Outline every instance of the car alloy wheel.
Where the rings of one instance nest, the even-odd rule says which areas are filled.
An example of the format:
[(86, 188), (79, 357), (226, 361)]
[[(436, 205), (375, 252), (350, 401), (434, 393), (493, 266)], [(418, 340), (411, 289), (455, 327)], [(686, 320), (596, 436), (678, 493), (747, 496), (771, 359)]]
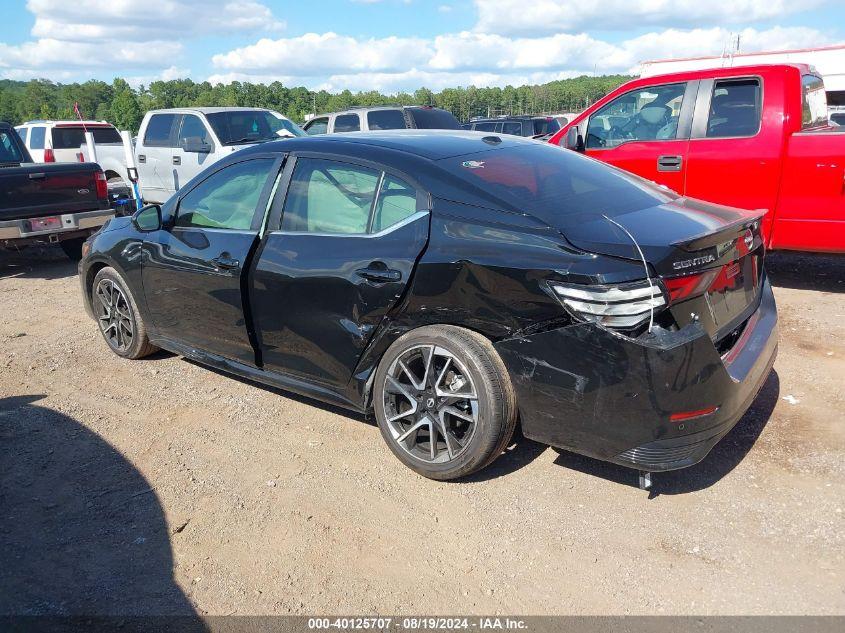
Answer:
[(110, 279), (104, 278), (99, 281), (95, 290), (98, 323), (105, 338), (111, 347), (120, 352), (124, 352), (131, 347), (134, 337), (134, 325), (130, 306), (122, 289)]
[(475, 433), (478, 421), (478, 395), (470, 373), (456, 357), (445, 348), (435, 345), (418, 345), (408, 349), (395, 359), (385, 375), (384, 394), (384, 408), (388, 429), (399, 447), (413, 458), (429, 463), (446, 463), (458, 458), (466, 448)]

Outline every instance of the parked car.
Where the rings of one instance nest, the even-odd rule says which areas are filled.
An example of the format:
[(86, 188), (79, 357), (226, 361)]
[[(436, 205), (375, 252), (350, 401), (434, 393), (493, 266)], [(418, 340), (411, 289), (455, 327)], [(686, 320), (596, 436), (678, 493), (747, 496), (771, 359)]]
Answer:
[(281, 138), (306, 135), (302, 129), (280, 113), (262, 108), (228, 107), (193, 107), (148, 111), (141, 123), (135, 149), (142, 198), (149, 203), (162, 203), (205, 168), (234, 152), (251, 145)]
[(359, 107), (340, 112), (319, 115), (306, 122), (303, 127), (308, 135), (317, 135), (330, 133), (403, 129), (439, 129), (456, 130), (461, 129), (461, 124), (452, 113), (446, 110), (429, 106), (378, 106), (376, 107)]
[(160, 347), (211, 366), (360, 412), (374, 412), (385, 441), (402, 462), (425, 477), (451, 480), (489, 465), (507, 445), (520, 411), (523, 434), (534, 440), (646, 471), (682, 468), (701, 460), (747, 410), (771, 369), (777, 346), (777, 314), (763, 263), (760, 215), (684, 198), (625, 172), (533, 140), (465, 132), (408, 133), (396, 131), (291, 139), (242, 150), (202, 172), (164, 205), (146, 207), (130, 218), (117, 218), (87, 243), (79, 270), (85, 304), (111, 350), (123, 358), (139, 358)]
[(66, 163), (36, 164), (13, 127), (8, 123), (0, 122), (0, 223), (0, 247), (19, 248), (37, 242), (57, 242), (69, 257), (79, 259), (83, 241), (115, 214), (109, 207), (106, 177), (99, 165), (92, 163)]
[[(85, 143), (85, 131), (91, 132), (97, 146), (116, 145), (122, 147), (122, 140), (116, 128), (105, 121), (37, 120), (26, 122), (15, 128), (35, 161), (39, 163), (64, 162), (80, 162), (82, 147)], [(117, 176), (119, 171), (115, 170)]]
[(836, 112), (829, 115), (831, 116), (829, 118), (831, 124), (841, 126), (845, 126), (845, 112)]
[(556, 132), (562, 127), (559, 119), (551, 116), (507, 116), (492, 118), (480, 118), (470, 121), (468, 129), (475, 131), (500, 133), (528, 137), (542, 136)]
[(827, 252), (845, 252), (845, 196), (842, 191), (845, 174), (845, 133), (828, 125), (825, 87), (821, 78), (810, 65), (763, 65), (702, 70), (636, 79), (615, 90), (585, 111), (550, 139), (551, 143), (586, 152), (590, 156), (638, 174), (682, 194), (722, 204), (766, 211), (762, 226), (767, 248)]

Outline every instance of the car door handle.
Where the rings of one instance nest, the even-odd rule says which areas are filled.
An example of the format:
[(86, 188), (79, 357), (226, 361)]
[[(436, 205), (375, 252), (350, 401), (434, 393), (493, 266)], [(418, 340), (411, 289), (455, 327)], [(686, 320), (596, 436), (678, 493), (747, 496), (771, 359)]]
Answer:
[(32, 173), (28, 175), (28, 178), (33, 180), (46, 178), (46, 173), (42, 172), (37, 172), (39, 173)]
[(674, 172), (681, 171), (683, 162), (682, 156), (676, 155), (662, 155), (657, 158), (657, 170), (665, 172)]
[(216, 265), (218, 269), (225, 270), (232, 270), (240, 268), (240, 263), (238, 260), (234, 259), (227, 253), (222, 253), (221, 255), (211, 260)]
[(369, 267), (356, 270), (357, 275), (369, 281), (377, 283), (396, 282), (402, 280), (402, 274), (400, 270), (388, 269), (382, 262), (373, 262)]
[(172, 157), (172, 163), (175, 165), (180, 165), (181, 163), (181, 157), (177, 156), (173, 156), (175, 157)]
[(139, 163), (146, 163), (146, 156), (144, 155), (138, 155), (137, 159)]

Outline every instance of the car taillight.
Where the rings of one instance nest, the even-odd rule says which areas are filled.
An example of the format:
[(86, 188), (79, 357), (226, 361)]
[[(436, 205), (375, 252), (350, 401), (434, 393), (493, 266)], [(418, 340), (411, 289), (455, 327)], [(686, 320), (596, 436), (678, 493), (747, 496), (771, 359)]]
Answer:
[(686, 299), (702, 294), (708, 290), (719, 273), (721, 269), (717, 268), (699, 273), (677, 277), (663, 278), (662, 281), (669, 295), (669, 303), (672, 304), (678, 303)]
[(550, 282), (550, 286), (568, 311), (579, 320), (596, 323), (613, 328), (633, 328), (650, 319), (652, 312), (665, 306), (666, 302), (662, 288), (657, 282), (645, 280), (638, 282), (616, 285), (581, 285)]
[(100, 171), (95, 174), (96, 188), (97, 199), (108, 199), (108, 188), (107, 179), (105, 173)]
[(77, 153), (76, 154), (77, 162), (84, 163), (85, 161), (84, 153), (80, 152), (79, 152)]
[(47, 147), (44, 151), (44, 163), (55, 163), (55, 157), (53, 149)]

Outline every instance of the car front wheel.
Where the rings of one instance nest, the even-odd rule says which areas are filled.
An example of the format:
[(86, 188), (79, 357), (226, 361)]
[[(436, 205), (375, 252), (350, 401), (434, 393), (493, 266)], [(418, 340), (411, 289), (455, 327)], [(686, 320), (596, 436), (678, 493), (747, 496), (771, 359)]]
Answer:
[(511, 437), (516, 423), (517, 411), (514, 391), (504, 364), (488, 339), (474, 332), (453, 326), (420, 327), (397, 340), (386, 352), (376, 373), (373, 398), (375, 413), (383, 437), (394, 454), (411, 469), (426, 477), (439, 480), (459, 478), (483, 468), (501, 454)]
[(122, 278), (114, 268), (106, 267), (97, 273), (92, 284), (91, 301), (101, 334), (113, 352), (119, 356), (129, 359), (139, 359), (157, 350), (149, 341), (143, 319), (139, 312), (135, 301)]

